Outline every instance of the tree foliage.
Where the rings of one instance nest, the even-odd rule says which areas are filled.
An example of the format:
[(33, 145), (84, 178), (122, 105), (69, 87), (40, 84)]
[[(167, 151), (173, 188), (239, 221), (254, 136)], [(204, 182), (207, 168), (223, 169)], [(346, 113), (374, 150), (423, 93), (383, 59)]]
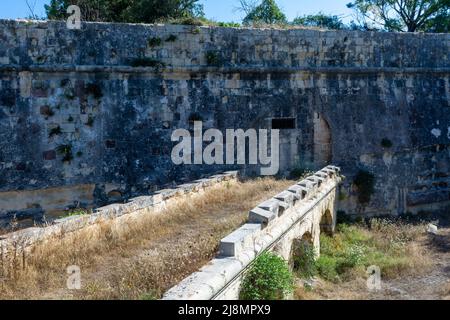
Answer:
[(83, 21), (97, 21), (120, 22), (143, 23), (153, 23), (165, 19), (174, 19), (203, 16), (203, 9), (198, 0), (51, 0), (50, 4), (45, 6), (48, 19), (59, 20), (67, 18), (66, 10), (71, 5), (76, 5), (80, 7)]
[(365, 29), (371, 30), (376, 29), (383, 29), (389, 31), (406, 31), (410, 32), (443, 30), (448, 29), (449, 20), (450, 0), (356, 0), (346, 5), (350, 8), (355, 9), (357, 22)]
[(275, 2), (275, 0), (262, 0), (262, 2), (251, 10), (244, 19), (243, 22), (246, 25), (257, 23), (272, 24), (282, 24), (287, 23), (287, 19), (285, 15)]
[(321, 12), (317, 14), (313, 15), (308, 15), (295, 18), (292, 23), (295, 25), (299, 25), (313, 27), (317, 27), (337, 30), (341, 30), (346, 28), (345, 24), (341, 20), (339, 16), (333, 15), (327, 15)]

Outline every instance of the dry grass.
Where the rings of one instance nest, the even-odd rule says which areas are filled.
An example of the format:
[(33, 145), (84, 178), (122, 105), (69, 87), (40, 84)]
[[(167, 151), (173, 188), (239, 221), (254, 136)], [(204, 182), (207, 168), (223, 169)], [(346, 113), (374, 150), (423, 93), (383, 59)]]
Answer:
[(324, 235), (321, 236), (321, 249), (322, 255), (316, 262), (318, 277), (313, 289), (300, 283), (297, 287), (295, 294), (295, 298), (308, 300), (323, 299), (368, 299), (370, 295), (366, 283), (367, 276), (366, 271), (368, 266), (377, 265), (381, 270), (382, 281), (389, 281), (395, 279), (404, 279), (425, 274), (432, 268), (433, 258), (426, 246), (426, 225), (416, 225), (408, 224), (400, 221), (396, 222), (385, 220), (373, 219), (368, 226), (364, 225), (340, 225), (336, 234), (332, 238)]
[[(34, 248), (27, 260), (26, 268), (14, 271), (13, 275), (0, 285), (0, 299), (50, 299), (54, 298), (77, 299), (125, 299), (158, 298), (167, 289), (203, 265), (215, 255), (219, 241), (225, 235), (245, 222), (249, 210), (262, 201), (291, 185), (292, 181), (265, 178), (244, 182), (229, 182), (213, 187), (205, 192), (177, 202), (156, 215), (152, 211), (102, 223), (42, 244)], [(81, 266), (83, 288), (78, 291), (65, 290), (67, 277), (66, 268), (71, 265)]]

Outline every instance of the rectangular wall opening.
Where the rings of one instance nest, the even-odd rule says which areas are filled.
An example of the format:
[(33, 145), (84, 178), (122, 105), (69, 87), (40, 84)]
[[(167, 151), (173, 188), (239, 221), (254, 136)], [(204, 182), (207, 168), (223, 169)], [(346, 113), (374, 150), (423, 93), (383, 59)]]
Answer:
[(281, 129), (279, 130), (286, 129), (296, 129), (296, 119), (294, 118), (272, 118), (272, 129)]

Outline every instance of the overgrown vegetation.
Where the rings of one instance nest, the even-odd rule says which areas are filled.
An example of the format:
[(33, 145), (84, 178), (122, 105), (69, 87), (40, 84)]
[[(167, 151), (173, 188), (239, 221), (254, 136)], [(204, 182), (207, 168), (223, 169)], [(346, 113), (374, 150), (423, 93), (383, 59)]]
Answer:
[(301, 242), (294, 246), (293, 255), (293, 269), (297, 276), (304, 279), (310, 279), (317, 274), (316, 259), (316, 255), (313, 244), (305, 241), (301, 241)]
[(71, 162), (73, 159), (72, 146), (70, 145), (61, 145), (57, 147), (56, 150), (59, 154), (63, 155), (63, 157), (62, 161), (65, 162)]
[(199, 4), (199, 0), (104, 0), (51, 0), (49, 5), (44, 5), (48, 19), (55, 20), (63, 20), (67, 19), (67, 8), (71, 5), (76, 5), (80, 7), (82, 16), (82, 21), (125, 22), (134, 23), (154, 23), (162, 19), (170, 19), (194, 17), (203, 17), (203, 7)]
[(333, 15), (327, 15), (321, 12), (317, 13), (319, 14), (311, 15), (301, 16), (294, 19), (292, 23), (294, 25), (323, 28), (335, 30), (340, 30), (348, 28), (342, 21), (339, 16)]
[(149, 47), (156, 47), (161, 45), (162, 43), (162, 39), (158, 37), (153, 37), (149, 39), (148, 42)]
[(176, 35), (172, 34), (170, 35), (169, 35), (165, 41), (168, 42), (175, 42), (178, 38)]
[(90, 115), (89, 114), (86, 124), (87, 126), (92, 127), (94, 124), (95, 119), (94, 116)]
[(280, 300), (284, 298), (293, 291), (293, 277), (286, 262), (281, 258), (274, 254), (270, 253), (264, 253), (258, 257), (245, 276), (241, 285), (240, 299), (245, 300)]
[(355, 0), (347, 5), (348, 7), (354, 9), (356, 14), (356, 23), (364, 29), (369, 30), (402, 31), (413, 32), (421, 31), (432, 32), (449, 32), (450, 26), (450, 0), (416, 0), (412, 1), (396, 0)]
[(244, 25), (248, 25), (256, 23), (275, 24), (284, 24), (288, 22), (286, 16), (278, 6), (274, 0), (262, 0), (259, 5), (247, 5), (246, 16), (243, 20)]
[[(382, 282), (393, 280), (399, 281), (408, 277), (422, 276), (428, 273), (433, 264), (432, 256), (422, 244), (426, 229), (426, 224), (422, 223), (413, 224), (399, 219), (381, 219), (377, 218), (363, 223), (337, 225), (337, 233), (333, 237), (326, 235), (321, 235), (321, 256), (313, 263), (313, 269), (309, 266), (310, 270), (314, 271), (314, 284), (300, 285), (299, 281), (295, 291), (295, 298), (300, 299), (368, 299), (367, 280), (367, 271), (370, 266), (380, 267)], [(306, 275), (297, 273), (302, 279), (310, 279), (311, 274)]]
[[(371, 30), (375, 31), (450, 32), (450, 19), (449, 0), (420, 0), (414, 1), (392, 0), (355, 0), (348, 4), (349, 8), (354, 9), (353, 20), (348, 24), (343, 22), (342, 17), (335, 15), (328, 15), (321, 12), (312, 15), (300, 16), (291, 22), (288, 21), (285, 14), (278, 5), (276, 0), (240, 0), (240, 10), (244, 12), (243, 24), (248, 26), (263, 27), (293, 28), (297, 26), (315, 27), (333, 29)], [(51, 0), (49, 5), (45, 5), (47, 18), (51, 20), (64, 20), (68, 18), (67, 9), (69, 5), (76, 5), (80, 7), (83, 21), (121, 22), (140, 23), (161, 23), (199, 26), (203, 25), (208, 26), (240, 27), (240, 24), (231, 22), (216, 22), (206, 18), (199, 0), (55, 0)]]
[(219, 54), (215, 51), (208, 51), (206, 54), (206, 60), (208, 65), (213, 66), (220, 66), (221, 64), (221, 58)]
[(49, 138), (52, 138), (54, 136), (60, 135), (62, 132), (61, 128), (58, 124), (58, 126), (53, 128), (49, 131)]
[(63, 214), (62, 218), (78, 216), (82, 216), (90, 214), (91, 213), (87, 210), (83, 209), (75, 209), (68, 211), (64, 216)]
[(367, 171), (363, 170), (360, 170), (357, 174), (354, 179), (354, 184), (358, 189), (358, 199), (361, 204), (367, 204), (370, 202), (372, 194), (374, 193), (375, 183), (375, 176), (371, 173)]
[(390, 279), (417, 272), (421, 272), (429, 266), (429, 262), (419, 249), (414, 243), (426, 230), (425, 225), (413, 225), (402, 222), (379, 219), (371, 219), (368, 225), (350, 225), (344, 224), (338, 225), (336, 234), (332, 237), (325, 235), (321, 235), (321, 257), (316, 261), (317, 275), (329, 281), (334, 282), (349, 281), (358, 276), (364, 277), (367, 267), (374, 265), (380, 267), (383, 278)]

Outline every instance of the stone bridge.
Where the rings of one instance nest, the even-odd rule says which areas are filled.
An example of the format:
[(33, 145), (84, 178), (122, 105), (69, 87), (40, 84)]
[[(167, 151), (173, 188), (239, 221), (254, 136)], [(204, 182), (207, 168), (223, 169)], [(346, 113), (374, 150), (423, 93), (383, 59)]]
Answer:
[(335, 229), (336, 219), (336, 197), (338, 187), (342, 181), (339, 167), (328, 166), (261, 204), (249, 212), (249, 222), (221, 240), (219, 256), (199, 271), (193, 274), (171, 289), (164, 295), (163, 299), (170, 300), (234, 300), (239, 298), (240, 286), (245, 273), (260, 254), (267, 251), (271, 251), (290, 261), (294, 247), (304, 242), (308, 242), (313, 245), (317, 255), (320, 254), (320, 232), (332, 233)]

